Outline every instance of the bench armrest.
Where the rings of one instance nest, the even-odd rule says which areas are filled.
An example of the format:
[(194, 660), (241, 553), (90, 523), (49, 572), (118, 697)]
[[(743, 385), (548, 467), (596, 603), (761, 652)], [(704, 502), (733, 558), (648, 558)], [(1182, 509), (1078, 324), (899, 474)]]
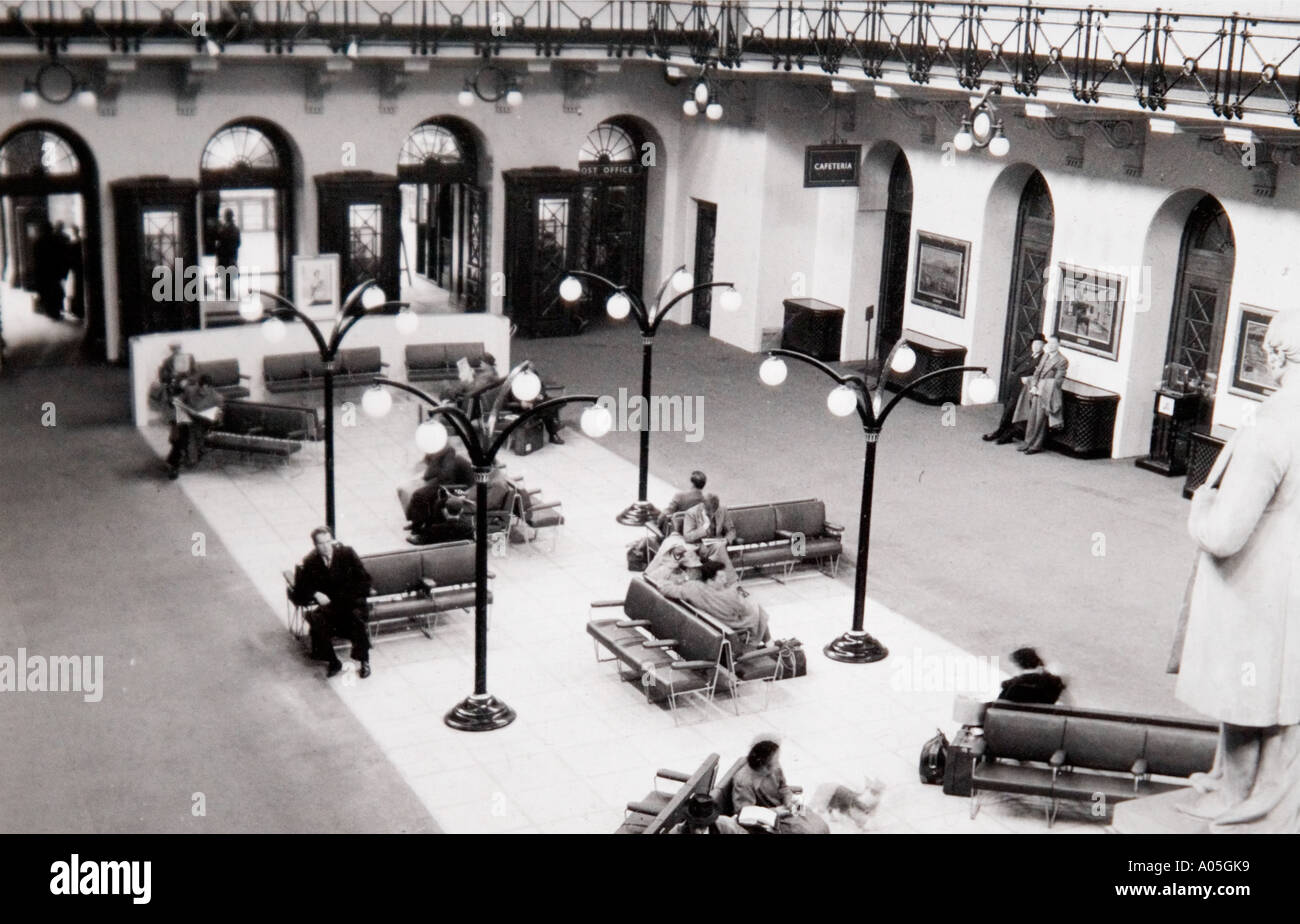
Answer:
[(656, 779), (661, 778), (674, 781), (681, 783), (686, 783), (689, 779), (691, 774), (673, 770), (660, 768), (662, 769), (657, 770), (655, 775)]
[(244, 435), (261, 435), (265, 433), (265, 428), (261, 426), (254, 426), (247, 429), (244, 433)]
[(732, 665), (745, 663), (763, 658), (779, 657), (779, 649), (769, 645), (768, 647), (757, 649), (732, 658)]
[(288, 432), (284, 439), (299, 440), (305, 439), (307, 435), (307, 431), (301, 429)]
[(627, 802), (626, 811), (631, 812), (645, 814), (653, 816), (658, 815), (661, 807), (648, 803), (639, 801)]
[(249, 374), (239, 373), (238, 375), (238, 379), (245, 380), (251, 380), (251, 376)]
[(975, 741), (970, 750), (973, 756), (977, 759), (984, 757), (987, 751), (987, 742), (982, 736)]
[(1136, 777), (1144, 777), (1148, 775), (1148, 771), (1149, 764), (1145, 758), (1138, 758), (1135, 762), (1130, 770), (1131, 774)]
[(670, 667), (675, 670), (706, 670), (717, 666), (716, 662), (703, 660), (693, 660), (691, 661), (676, 661), (671, 663)]
[(560, 501), (545, 502), (547, 503), (534, 504), (529, 508), (527, 512), (536, 512), (534, 511), (553, 509), (559, 507), (563, 503)]
[(823, 523), (824, 530), (828, 533), (838, 535), (844, 531), (845, 527), (843, 525), (832, 523), (828, 521)]
[(1066, 752), (1062, 749), (1057, 749), (1051, 756), (1048, 764), (1054, 768), (1059, 768), (1065, 766), (1067, 757)]
[(425, 589), (431, 592), (438, 588), (437, 582), (432, 578), (426, 577), (422, 577), (421, 582)]
[(655, 639), (642, 642), (643, 647), (652, 648), (659, 648), (668, 649), (680, 644), (679, 640), (673, 639)]
[(621, 620), (616, 623), (616, 627), (621, 628), (626, 628), (649, 627), (652, 623), (648, 620)]
[(614, 606), (622, 606), (625, 601), (621, 599), (617, 600), (609, 600), (593, 601), (588, 605), (592, 608), (602, 608)]

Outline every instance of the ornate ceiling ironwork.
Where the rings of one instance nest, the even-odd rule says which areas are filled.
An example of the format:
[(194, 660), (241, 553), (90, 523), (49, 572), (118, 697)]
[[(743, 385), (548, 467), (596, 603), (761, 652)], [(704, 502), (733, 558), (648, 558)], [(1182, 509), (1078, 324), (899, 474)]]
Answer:
[[(40, 51), (85, 54), (96, 48), (122, 54), (169, 45), (179, 53), (204, 54), (209, 38), (224, 52), (244, 45), (280, 56), (322, 47), (336, 53), (429, 56), (457, 48), (488, 59), (508, 49), (538, 56), (679, 58), (731, 68), (794, 70), (910, 81), (921, 86), (954, 80), (958, 88), (975, 91), (997, 81), (1026, 98), (1048, 89), (1089, 105), (1120, 101), (1155, 112), (1191, 104), (1227, 121), (1282, 115), (1300, 126), (1300, 20), (1264, 19), (1244, 15), (1116, 10), (915, 0), (789, 0), (752, 3), (619, 0), (538, 3), (531, 0), (412, 0), (388, 5), (355, 0), (293, 3), (259, 0), (220, 3), (141, 0), (127, 4), (66, 0), (57, 4), (26, 0), (5, 3), (0, 19), (0, 43), (31, 42)], [(194, 33), (200, 16), (215, 16), (203, 21), (203, 35)]]

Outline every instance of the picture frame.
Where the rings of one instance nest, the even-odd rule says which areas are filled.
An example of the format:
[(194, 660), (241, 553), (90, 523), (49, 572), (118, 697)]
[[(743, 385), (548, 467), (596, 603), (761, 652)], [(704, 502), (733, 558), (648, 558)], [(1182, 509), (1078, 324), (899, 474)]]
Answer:
[(1121, 330), (1124, 311), (1125, 277), (1115, 273), (1108, 273), (1060, 262), (1061, 279), (1058, 291), (1053, 334), (1062, 345), (1114, 361), (1118, 358)]
[(1228, 390), (1232, 394), (1258, 401), (1262, 400), (1276, 390), (1276, 384), (1267, 371), (1264, 337), (1269, 323), (1276, 314), (1277, 310), (1242, 304), (1239, 316), (1231, 382)]
[(912, 301), (919, 305), (964, 318), (966, 289), (971, 242), (922, 231), (917, 231), (917, 253), (912, 292)]
[(293, 259), (293, 272), (295, 301), (300, 310), (314, 321), (330, 321), (336, 317), (340, 308), (340, 258), (337, 253), (311, 256), (295, 255)]

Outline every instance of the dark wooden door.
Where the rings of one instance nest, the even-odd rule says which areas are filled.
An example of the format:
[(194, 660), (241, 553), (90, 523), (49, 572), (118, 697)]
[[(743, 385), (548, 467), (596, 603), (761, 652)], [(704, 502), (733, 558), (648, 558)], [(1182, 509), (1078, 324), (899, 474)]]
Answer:
[(1195, 423), (1202, 426), (1211, 424), (1235, 257), (1235, 242), (1230, 223), (1218, 201), (1208, 196), (1197, 205), (1189, 217), (1183, 237), (1167, 351), (1166, 362), (1188, 366), (1194, 371), (1193, 386), (1198, 395)]
[(198, 186), (196, 182), (161, 178), (116, 181), (112, 186), (118, 250), (118, 294), (123, 339), (143, 334), (199, 328), (202, 280), (199, 268), (197, 222), (196, 218)]
[[(717, 209), (716, 204), (697, 200), (697, 216), (694, 261), (693, 261), (695, 285), (705, 284), (713, 281), (713, 268), (716, 232)], [(712, 290), (706, 289), (694, 293), (692, 305), (692, 324), (702, 328), (706, 331), (710, 330)]]
[(584, 268), (578, 254), (576, 228), (579, 206), (577, 174), (553, 168), (505, 172), (506, 204), (506, 313), (526, 336), (568, 335), (577, 332), (576, 319), (591, 299), (588, 294), (578, 305), (569, 305), (560, 298), (559, 285), (569, 268)]
[(902, 336), (906, 291), (907, 267), (909, 255), (913, 190), (910, 170), (904, 153), (898, 152), (890, 176), (885, 224), (877, 333), (877, 356), (883, 359)]
[(1014, 385), (1012, 372), (1016, 364), (1031, 355), (1031, 343), (1034, 336), (1042, 333), (1045, 289), (1050, 275), (1050, 260), (1054, 223), (1054, 211), (1050, 193), (1041, 174), (1035, 172), (1026, 183), (1020, 200), (1012, 265), (1012, 275), (1003, 350), (1000, 397), (1005, 400)]
[(318, 253), (336, 253), (340, 255), (341, 299), (364, 279), (374, 278), (389, 299), (398, 299), (400, 262), (400, 193), (397, 178), (363, 171), (351, 171), (315, 177), (318, 200)]
[(487, 224), (486, 195), (477, 185), (465, 184), (462, 243), (463, 251), (462, 261), (463, 269), (462, 277), (463, 293), (467, 311), (482, 312), (486, 308), (484, 279), (486, 272), (486, 254), (487, 250), (486, 233)]

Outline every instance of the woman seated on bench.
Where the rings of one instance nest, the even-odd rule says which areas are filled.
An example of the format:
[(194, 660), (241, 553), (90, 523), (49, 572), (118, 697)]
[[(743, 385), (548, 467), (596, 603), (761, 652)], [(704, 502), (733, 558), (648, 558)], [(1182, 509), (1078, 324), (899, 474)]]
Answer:
[(665, 538), (654, 559), (645, 570), (645, 578), (658, 587), (665, 597), (692, 605), (733, 629), (746, 633), (750, 647), (760, 647), (771, 640), (768, 615), (739, 585), (739, 578), (726, 552), (725, 546), (715, 545), (709, 547), (704, 557), (679, 534), (675, 533)]
[(829, 825), (820, 815), (803, 807), (798, 796), (787, 783), (779, 761), (779, 743), (767, 737), (761, 737), (751, 747), (745, 765), (736, 772), (732, 785), (732, 804), (739, 820), (746, 824), (744, 810), (751, 805), (775, 810), (776, 818), (773, 832), (783, 834), (829, 834)]

